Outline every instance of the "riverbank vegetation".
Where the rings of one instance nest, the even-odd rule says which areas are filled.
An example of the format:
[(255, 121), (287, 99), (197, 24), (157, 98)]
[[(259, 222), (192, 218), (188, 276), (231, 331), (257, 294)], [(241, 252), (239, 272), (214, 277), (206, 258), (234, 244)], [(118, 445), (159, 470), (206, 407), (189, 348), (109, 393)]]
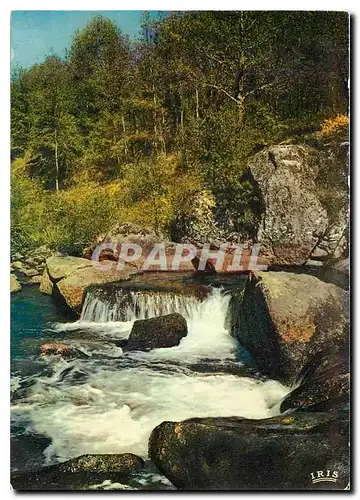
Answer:
[(238, 230), (247, 236), (256, 220), (256, 193), (243, 175), (249, 157), (270, 144), (306, 142), (319, 148), (346, 140), (348, 124), (348, 13), (330, 12), (265, 12), (199, 12), (173, 13), (153, 19), (144, 15), (140, 39), (133, 43), (108, 19), (97, 15), (83, 30), (76, 33), (65, 58), (49, 55), (44, 62), (28, 69), (14, 68), (11, 82), (12, 244), (14, 248), (34, 247), (45, 243), (56, 248), (80, 248), (116, 222), (137, 222), (176, 240), (177, 222), (191, 215), (194, 199), (201, 193), (210, 193), (220, 218), (230, 212)]

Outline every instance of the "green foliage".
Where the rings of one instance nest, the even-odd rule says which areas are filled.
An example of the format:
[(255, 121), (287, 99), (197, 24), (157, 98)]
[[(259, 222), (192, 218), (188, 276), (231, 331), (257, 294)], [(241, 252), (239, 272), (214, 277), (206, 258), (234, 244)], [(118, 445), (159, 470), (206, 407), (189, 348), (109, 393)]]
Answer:
[[(204, 188), (215, 196), (215, 213), (219, 219), (232, 219), (235, 230), (246, 236), (252, 236), (262, 208), (261, 200), (252, 183), (244, 176), (249, 155), (265, 145), (280, 142), (298, 142), (310, 138), (321, 149), (328, 139), (314, 134), (325, 120), (348, 113), (348, 18), (345, 12), (218, 12), (194, 11), (167, 15), (154, 20), (144, 15), (141, 39), (133, 45), (109, 19), (97, 15), (83, 30), (76, 33), (66, 58), (62, 60), (53, 56), (27, 70), (17, 69), (11, 77), (11, 158), (23, 158), (22, 169), (15, 168), (12, 181), (13, 240), (21, 244), (33, 245), (45, 242), (58, 246), (85, 244), (98, 232), (102, 232), (115, 221), (127, 220), (152, 226), (158, 232), (169, 233), (174, 221), (191, 213), (193, 198)], [(329, 178), (337, 178), (340, 163), (334, 150), (334, 167)]]

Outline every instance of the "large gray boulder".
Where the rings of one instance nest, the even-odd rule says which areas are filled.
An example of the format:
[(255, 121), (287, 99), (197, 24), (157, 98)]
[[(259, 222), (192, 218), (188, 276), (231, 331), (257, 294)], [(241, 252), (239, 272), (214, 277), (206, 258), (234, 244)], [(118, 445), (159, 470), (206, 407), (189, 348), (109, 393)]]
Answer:
[[(188, 490), (293, 490), (344, 489), (349, 483), (349, 448), (348, 443), (349, 423), (347, 414), (329, 413), (294, 413), (261, 420), (249, 420), (236, 417), (220, 418), (199, 418), (178, 422), (163, 422), (153, 430), (149, 442), (149, 456), (163, 474), (178, 488)], [(312, 482), (320, 470), (324, 477), (329, 469), (332, 482)]]
[(347, 292), (332, 284), (326, 283), (311, 275), (282, 272), (252, 272), (249, 277), (242, 293), (234, 293), (230, 303), (230, 326), (232, 334), (250, 353), (262, 372), (276, 379), (292, 384), (306, 363), (315, 355), (331, 345), (347, 345), (349, 338), (348, 326), (349, 318), (349, 297)]
[(259, 187), (265, 208), (258, 231), (257, 237), (261, 247), (260, 255), (269, 259), (270, 263), (281, 265), (301, 265), (308, 261), (311, 257), (323, 259), (340, 256), (345, 249), (347, 235), (345, 230), (348, 224), (347, 207), (346, 202), (336, 221), (331, 220), (320, 198), (318, 186), (316, 180), (319, 174), (323, 159), (318, 151), (307, 146), (297, 145), (277, 145), (260, 152), (250, 159), (248, 166), (252, 177)]

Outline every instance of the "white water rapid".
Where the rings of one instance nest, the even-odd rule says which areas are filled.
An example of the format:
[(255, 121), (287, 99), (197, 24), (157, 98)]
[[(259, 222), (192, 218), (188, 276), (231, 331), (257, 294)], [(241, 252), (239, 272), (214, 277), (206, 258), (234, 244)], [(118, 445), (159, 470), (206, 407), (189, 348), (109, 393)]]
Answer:
[(60, 341), (64, 333), (69, 337), (79, 329), (97, 337), (104, 345), (109, 347), (109, 338), (127, 338), (134, 320), (175, 312), (181, 313), (187, 320), (189, 333), (177, 347), (143, 352), (123, 352), (119, 347), (112, 358), (103, 359), (99, 356), (67, 361), (55, 357), (49, 360), (53, 374), (39, 376), (23, 398), (16, 400), (12, 408), (12, 415), (16, 422), (26, 422), (28, 430), (51, 437), (52, 443), (45, 451), (46, 464), (87, 453), (119, 453), (130, 452), (146, 457), (149, 436), (153, 428), (164, 420), (178, 421), (193, 417), (240, 416), (250, 418), (265, 418), (275, 413), (275, 407), (289, 390), (271, 379), (266, 381), (227, 373), (223, 366), (242, 366), (236, 359), (237, 345), (224, 326), (230, 296), (214, 289), (202, 302), (193, 297), (138, 292), (117, 292), (110, 302), (94, 291), (87, 295), (80, 320), (71, 324), (57, 324), (55, 328)]

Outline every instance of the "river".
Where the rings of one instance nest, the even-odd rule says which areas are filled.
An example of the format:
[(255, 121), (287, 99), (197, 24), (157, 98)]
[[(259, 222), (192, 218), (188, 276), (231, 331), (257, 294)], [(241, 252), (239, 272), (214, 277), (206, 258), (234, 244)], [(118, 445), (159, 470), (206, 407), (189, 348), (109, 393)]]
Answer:
[[(87, 453), (134, 453), (146, 459), (148, 452), (148, 439), (154, 427), (165, 420), (176, 421), (196, 417), (240, 416), (248, 418), (264, 418), (277, 413), (281, 400), (290, 390), (278, 382), (266, 379), (257, 374), (246, 351), (230, 336), (225, 326), (230, 294), (225, 288), (214, 287), (205, 299), (168, 293), (124, 292), (118, 290), (112, 293), (112, 298), (101, 289), (88, 291), (80, 320), (74, 321), (60, 313), (50, 297), (40, 294), (36, 286), (24, 286), (23, 291), (11, 297), (12, 373), (12, 470), (20, 472), (32, 470)], [(153, 350), (148, 352), (124, 352), (120, 345), (128, 337), (134, 320), (165, 314), (178, 311), (187, 319), (189, 333), (177, 347)], [(38, 355), (41, 343), (49, 339), (69, 342), (82, 354), (79, 358), (66, 360), (53, 356), (45, 358)], [(171, 489), (172, 485), (150, 467), (137, 482), (139, 488)]]

